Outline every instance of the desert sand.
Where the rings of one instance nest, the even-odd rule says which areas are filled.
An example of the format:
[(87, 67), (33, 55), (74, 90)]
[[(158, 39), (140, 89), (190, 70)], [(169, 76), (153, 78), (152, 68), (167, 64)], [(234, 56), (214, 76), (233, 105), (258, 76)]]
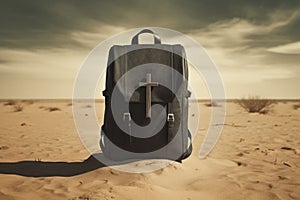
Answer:
[[(210, 107), (206, 106), (204, 102), (200, 102), (201, 118), (199, 132), (193, 143), (194, 149), (192, 156), (181, 163), (173, 163), (167, 167), (150, 173), (136, 174), (122, 172), (103, 165), (90, 155), (80, 140), (73, 121), (71, 100), (52, 100), (18, 101), (10, 102), (3, 100), (0, 104), (0, 200), (21, 199), (63, 199), (84, 200), (97, 199), (168, 199), (176, 200), (223, 199), (268, 199), (277, 200), (300, 199), (300, 108), (296, 109), (292, 106), (300, 103), (296, 101), (282, 101), (273, 105), (267, 114), (248, 113), (234, 102), (228, 102), (226, 118), (222, 134), (216, 146), (206, 159), (198, 159), (199, 149), (207, 130), (210, 118)], [(97, 111), (100, 123), (103, 118), (103, 103), (97, 102)]]

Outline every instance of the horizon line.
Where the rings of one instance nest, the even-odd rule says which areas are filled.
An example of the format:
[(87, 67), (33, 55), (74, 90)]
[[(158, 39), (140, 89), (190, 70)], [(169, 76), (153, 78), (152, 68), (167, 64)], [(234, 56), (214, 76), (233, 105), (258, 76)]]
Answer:
[[(70, 98), (0, 98), (0, 102), (13, 100), (18, 101), (45, 101), (49, 100), (58, 101), (71, 101), (75, 100), (80, 101), (99, 101), (104, 102), (105, 100), (105, 98), (80, 98), (76, 99)], [(233, 98), (217, 99), (211, 100), (213, 99), (207, 98), (189, 99), (189, 101), (225, 101), (232, 101), (236, 100), (247, 99), (247, 96), (246, 98), (242, 97), (243, 98)], [(261, 99), (270, 100), (281, 101), (300, 101), (300, 98), (265, 98), (261, 97), (257, 99)]]

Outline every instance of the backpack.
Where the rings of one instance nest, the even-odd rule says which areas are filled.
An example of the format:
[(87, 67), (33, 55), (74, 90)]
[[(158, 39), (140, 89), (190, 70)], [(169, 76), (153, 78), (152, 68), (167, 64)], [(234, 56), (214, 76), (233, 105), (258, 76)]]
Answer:
[[(158, 35), (149, 29), (144, 29), (138, 33), (132, 38), (131, 45), (115, 45), (110, 48), (106, 73), (106, 87), (103, 93), (105, 100), (104, 122), (101, 128), (100, 146), (104, 156), (114, 161), (150, 159), (167, 159), (180, 162), (191, 154), (192, 150), (192, 140), (191, 135), (188, 129), (188, 99), (191, 94), (188, 90), (188, 68), (186, 58), (185, 50), (182, 45), (161, 44), (161, 41)], [(139, 44), (139, 35), (144, 33), (151, 33), (154, 37), (154, 44)]]

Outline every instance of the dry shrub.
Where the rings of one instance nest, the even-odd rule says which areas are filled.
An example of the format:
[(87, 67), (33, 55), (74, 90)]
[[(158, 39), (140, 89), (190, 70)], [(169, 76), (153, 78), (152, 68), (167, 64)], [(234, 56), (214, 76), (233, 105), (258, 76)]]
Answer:
[(21, 105), (14, 105), (14, 112), (20, 112), (24, 109), (23, 108)]
[[(76, 197), (70, 199), (72, 200), (91, 200), (92, 198), (92, 196), (88, 194), (83, 194), (83, 195)], [(80, 182), (82, 185), (81, 181)]]
[(17, 102), (13, 100), (9, 100), (5, 103), (3, 104), (6, 106), (13, 106), (17, 104)]
[(293, 104), (293, 109), (296, 110), (299, 108), (300, 108), (300, 104), (295, 104), (294, 106)]
[(48, 110), (50, 112), (56, 111), (60, 111), (62, 109), (55, 107), (49, 107), (45, 109)]
[(237, 100), (237, 103), (247, 111), (247, 112), (252, 113), (256, 113), (267, 114), (271, 105), (275, 103), (274, 100), (267, 99), (263, 99), (258, 96), (250, 96), (247, 98), (243, 98), (239, 100)]
[(204, 104), (205, 106), (210, 107), (219, 107), (220, 105), (216, 102), (212, 101), (212, 102)]
[(4, 146), (0, 146), (0, 150), (5, 150), (9, 149), (9, 147), (5, 145)]

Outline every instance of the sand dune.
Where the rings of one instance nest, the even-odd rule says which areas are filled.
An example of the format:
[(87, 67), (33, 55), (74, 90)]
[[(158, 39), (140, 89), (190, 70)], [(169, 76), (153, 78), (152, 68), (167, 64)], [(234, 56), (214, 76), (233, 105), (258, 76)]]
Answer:
[[(70, 102), (66, 100), (39, 100), (31, 101), (0, 102), (0, 174), (1, 178), (0, 187), (0, 199), (123, 199), (170, 199), (174, 200), (227, 199), (300, 199), (300, 117), (300, 108), (292, 107), (300, 103), (295, 101), (281, 102), (274, 105), (268, 114), (249, 114), (238, 105), (232, 102), (227, 103), (227, 114), (221, 138), (215, 148), (207, 158), (202, 160), (198, 158), (199, 149), (209, 124), (211, 107), (205, 106), (205, 102), (200, 102), (201, 116), (201, 121), (198, 135), (194, 141), (194, 148), (193, 155), (182, 163), (173, 163), (167, 167), (150, 173), (136, 174), (126, 173), (107, 167), (90, 155), (81, 142), (74, 125)], [(97, 102), (97, 113), (100, 123), (103, 116), (103, 103)], [(87, 111), (83, 116), (88, 117), (92, 114)], [(95, 156), (101, 156), (100, 154), (95, 152)]]

